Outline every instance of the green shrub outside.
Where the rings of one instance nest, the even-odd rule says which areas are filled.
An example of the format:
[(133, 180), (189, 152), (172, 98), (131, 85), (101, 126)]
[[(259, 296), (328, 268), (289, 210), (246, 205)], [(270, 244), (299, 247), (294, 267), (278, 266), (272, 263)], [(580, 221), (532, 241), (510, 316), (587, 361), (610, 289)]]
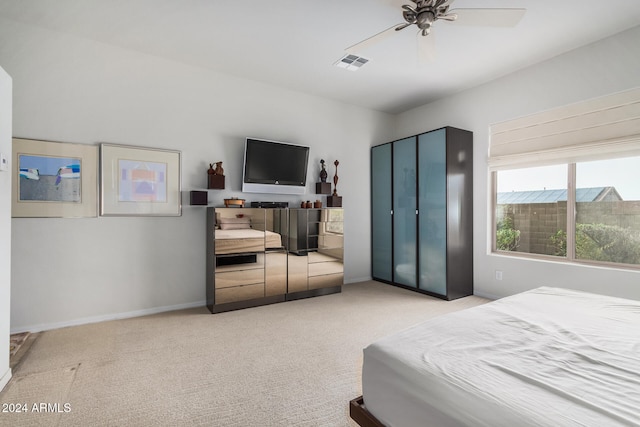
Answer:
[[(581, 259), (620, 263), (631, 264), (640, 264), (640, 232), (627, 229), (617, 226), (602, 224), (577, 224), (576, 229), (576, 258)], [(560, 230), (550, 237), (555, 249), (555, 255), (560, 256), (567, 256), (566, 243), (566, 231)]]

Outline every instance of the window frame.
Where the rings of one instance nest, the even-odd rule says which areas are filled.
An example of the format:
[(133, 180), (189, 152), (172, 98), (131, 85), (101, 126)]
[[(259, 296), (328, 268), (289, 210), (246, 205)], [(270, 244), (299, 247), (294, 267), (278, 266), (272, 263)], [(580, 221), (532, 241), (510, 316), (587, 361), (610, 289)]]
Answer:
[[(497, 175), (499, 170), (490, 170), (491, 192), (491, 202), (490, 206), (491, 212), (491, 254), (526, 259), (533, 259), (547, 261), (613, 268), (624, 270), (640, 270), (640, 265), (604, 261), (580, 259), (576, 258), (576, 171), (578, 162), (571, 163), (560, 163), (568, 165), (567, 180), (567, 223), (566, 238), (567, 252), (565, 256), (559, 256), (503, 250), (497, 249), (497, 220), (496, 216), (497, 210)], [(524, 167), (508, 168), (511, 170), (523, 169)]]

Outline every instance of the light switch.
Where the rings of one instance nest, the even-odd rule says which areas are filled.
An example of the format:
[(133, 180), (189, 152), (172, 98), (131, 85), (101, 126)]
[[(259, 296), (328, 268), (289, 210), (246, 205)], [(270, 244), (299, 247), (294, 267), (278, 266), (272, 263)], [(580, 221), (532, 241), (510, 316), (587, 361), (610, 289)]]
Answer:
[(3, 153), (0, 153), (0, 171), (7, 171), (8, 169), (8, 161), (6, 157)]

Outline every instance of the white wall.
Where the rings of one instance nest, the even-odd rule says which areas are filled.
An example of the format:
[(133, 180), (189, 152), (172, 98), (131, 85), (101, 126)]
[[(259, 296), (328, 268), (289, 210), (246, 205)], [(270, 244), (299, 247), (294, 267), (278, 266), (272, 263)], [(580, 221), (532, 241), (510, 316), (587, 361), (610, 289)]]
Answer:
[[(303, 198), (240, 193), (243, 137), (254, 136), (311, 145), (311, 166), (308, 190), (312, 191), (320, 160), (340, 159), (339, 191), (344, 198), (346, 282), (353, 282), (370, 277), (369, 146), (447, 125), (473, 130), (475, 139), (474, 251), (476, 293), (499, 297), (542, 285), (567, 286), (640, 299), (637, 272), (524, 260), (488, 254), (488, 179), (486, 159), (489, 124), (640, 85), (640, 28), (636, 29), (561, 56), (483, 86), (394, 117), (188, 66), (83, 39), (3, 21), (0, 27), (0, 63), (13, 77), (14, 107), (13, 136), (89, 144), (107, 142), (183, 150), (183, 191), (205, 188), (207, 163), (223, 160), (228, 189), (208, 191), (212, 204), (221, 205), (223, 197), (244, 197), (250, 200), (286, 200), (296, 204)], [(181, 218), (12, 219), (11, 331), (36, 330), (205, 303), (204, 208), (185, 205)], [(504, 271), (503, 282), (495, 281), (494, 270)]]
[[(640, 86), (640, 26), (615, 36), (559, 56), (474, 89), (466, 91), (457, 95), (410, 111), (398, 117), (396, 138), (448, 125), (474, 131), (474, 270), (475, 290), (477, 294), (492, 297), (501, 297), (541, 286), (559, 286), (631, 298), (640, 299), (640, 272), (624, 270), (520, 259), (490, 254), (489, 178), (487, 164), (489, 124)], [(495, 278), (495, 270), (503, 270), (503, 280), (498, 282)]]
[(0, 62), (14, 78), (14, 137), (92, 144), (106, 142), (182, 150), (183, 216), (170, 218), (13, 219), (12, 331), (37, 330), (171, 308), (205, 305), (205, 208), (188, 206), (188, 190), (206, 188), (206, 171), (210, 162), (223, 161), (226, 178), (226, 190), (209, 190), (210, 203), (219, 206), (226, 197), (242, 197), (248, 200), (285, 200), (298, 207), (303, 197), (241, 194), (241, 172), (244, 138), (249, 135), (311, 146), (308, 192), (304, 199), (316, 200), (314, 191), (322, 157), (329, 162), (329, 176), (334, 174), (333, 160), (340, 159), (338, 191), (345, 207), (345, 281), (352, 282), (370, 278), (369, 161), (369, 146), (391, 139), (392, 116), (195, 68), (88, 40), (4, 21), (0, 27)]
[(0, 172), (0, 230), (0, 350), (0, 391), (5, 386), (11, 377), (11, 372), (9, 364), (10, 308), (11, 284), (11, 174), (12, 167), (11, 162), (12, 95), (12, 80), (2, 67), (0, 68), (0, 154), (4, 155), (9, 165), (9, 170)]

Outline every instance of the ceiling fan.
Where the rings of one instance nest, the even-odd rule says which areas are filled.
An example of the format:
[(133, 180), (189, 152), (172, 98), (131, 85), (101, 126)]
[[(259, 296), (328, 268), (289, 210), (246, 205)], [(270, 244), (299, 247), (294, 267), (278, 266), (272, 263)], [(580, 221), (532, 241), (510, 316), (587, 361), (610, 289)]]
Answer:
[(345, 49), (348, 53), (355, 54), (375, 43), (397, 32), (413, 25), (419, 29), (418, 35), (427, 36), (431, 33), (432, 26), (435, 22), (440, 20), (461, 25), (470, 25), (504, 27), (515, 26), (523, 16), (526, 10), (518, 8), (468, 9), (464, 8), (458, 9), (449, 9), (453, 0), (411, 0), (415, 5), (402, 5), (402, 16), (406, 22), (397, 24), (383, 31), (365, 39)]

